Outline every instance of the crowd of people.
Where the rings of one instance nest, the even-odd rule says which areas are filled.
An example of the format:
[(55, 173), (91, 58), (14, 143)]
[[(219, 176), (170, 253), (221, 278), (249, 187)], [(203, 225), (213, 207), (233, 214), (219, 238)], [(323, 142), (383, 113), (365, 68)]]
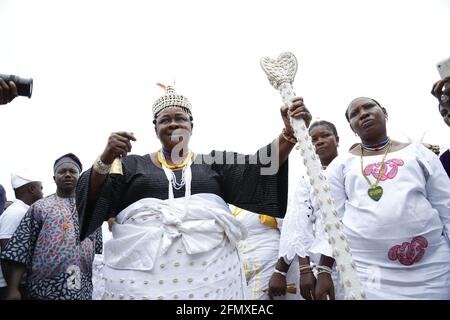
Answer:
[[(131, 155), (132, 143), (137, 140), (133, 133), (124, 131), (112, 133), (95, 162), (84, 172), (79, 158), (73, 153), (62, 155), (52, 164), (57, 193), (44, 197), (42, 180), (28, 171), (11, 173), (11, 185), (16, 199), (7, 203), (4, 187), (0, 185), (0, 299), (67, 300), (105, 299), (109, 300), (290, 299), (320, 300), (345, 298), (315, 191), (306, 177), (299, 177), (295, 191), (288, 193), (288, 157), (298, 141), (291, 125), (292, 120), (304, 120), (330, 186), (337, 212), (354, 259), (357, 274), (369, 299), (450, 299), (450, 150), (441, 153), (432, 146), (419, 143), (404, 143), (391, 138), (386, 130), (387, 110), (373, 98), (357, 97), (343, 111), (351, 129), (361, 140), (348, 151), (338, 154), (339, 136), (335, 125), (328, 121), (311, 122), (312, 116), (300, 97), (294, 97), (291, 106), (283, 106), (280, 111), (284, 129), (273, 140), (251, 155), (213, 150), (207, 154), (194, 153), (188, 146), (193, 130), (193, 108), (188, 98), (177, 93), (170, 85), (152, 106), (155, 133), (161, 144), (160, 148), (146, 155)], [(446, 124), (450, 127), (450, 76), (434, 83), (431, 94), (439, 101), (438, 109)], [(10, 103), (17, 95), (16, 84), (0, 79), (0, 104)], [(274, 166), (276, 170), (271, 174), (263, 170)]]

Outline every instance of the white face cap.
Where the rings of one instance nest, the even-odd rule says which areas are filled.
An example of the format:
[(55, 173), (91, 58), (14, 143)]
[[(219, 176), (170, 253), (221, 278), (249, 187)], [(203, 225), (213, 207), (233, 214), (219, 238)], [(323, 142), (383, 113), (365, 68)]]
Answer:
[(11, 174), (11, 185), (13, 189), (16, 189), (22, 186), (31, 182), (39, 181), (40, 182), (41, 180), (37, 178), (29, 172), (25, 171), (15, 174)]

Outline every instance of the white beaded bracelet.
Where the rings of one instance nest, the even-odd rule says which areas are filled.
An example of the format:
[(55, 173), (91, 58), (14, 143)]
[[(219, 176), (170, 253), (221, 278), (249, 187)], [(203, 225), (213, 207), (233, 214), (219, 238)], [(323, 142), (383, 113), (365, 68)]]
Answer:
[(279, 270), (275, 268), (274, 271), (274, 273), (277, 273), (282, 275), (286, 277), (287, 273), (285, 272), (279, 271)]
[(318, 270), (318, 274), (322, 273), (326, 272), (324, 273), (332, 274), (332, 269), (329, 267), (323, 265), (319, 265), (315, 268)]

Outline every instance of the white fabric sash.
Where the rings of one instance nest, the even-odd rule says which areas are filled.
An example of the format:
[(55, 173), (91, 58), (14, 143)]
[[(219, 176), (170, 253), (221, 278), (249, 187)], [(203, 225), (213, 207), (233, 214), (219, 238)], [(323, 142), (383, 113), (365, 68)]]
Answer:
[(147, 271), (152, 270), (157, 258), (165, 254), (172, 244), (174, 240), (180, 237), (183, 244), (188, 254), (195, 254), (209, 251), (219, 245), (227, 238), (233, 244), (247, 236), (247, 232), (245, 228), (232, 214), (227, 204), (218, 196), (214, 194), (195, 194), (189, 198), (189, 212), (185, 212), (185, 197), (177, 198), (170, 201), (151, 198), (142, 199), (134, 203), (123, 210), (116, 217), (117, 223), (112, 227), (113, 239), (105, 243), (104, 253), (105, 264), (116, 269), (140, 270)]

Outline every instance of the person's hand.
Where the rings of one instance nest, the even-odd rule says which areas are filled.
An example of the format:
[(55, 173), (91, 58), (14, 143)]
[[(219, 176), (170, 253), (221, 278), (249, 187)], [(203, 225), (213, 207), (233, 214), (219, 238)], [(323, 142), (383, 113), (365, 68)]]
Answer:
[(281, 114), (287, 133), (293, 133), (293, 129), (290, 122), (290, 118), (297, 119), (304, 119), (306, 127), (309, 127), (312, 117), (309, 111), (305, 106), (303, 102), (303, 97), (294, 97), (292, 103), (291, 107), (283, 106), (280, 110)]
[(308, 272), (306, 273), (302, 273), (300, 276), (300, 292), (302, 297), (306, 300), (313, 300), (315, 299), (314, 294), (315, 296), (316, 281), (317, 281), (313, 273), (312, 272)]
[(112, 232), (112, 229), (113, 225), (117, 223), (116, 220), (116, 218), (114, 217), (112, 217), (107, 220), (108, 226), (109, 231)]
[(271, 277), (269, 281), (269, 283), (268, 294), (271, 300), (275, 296), (281, 296), (286, 294), (287, 289), (287, 285), (286, 278), (284, 275), (274, 272)]
[(21, 300), (22, 298), (22, 296), (19, 289), (8, 286), (8, 288), (6, 294), (5, 300)]
[(438, 81), (434, 84), (432, 88), (431, 93), (439, 102), (442, 106), (450, 106), (450, 77), (447, 77), (443, 79)]
[(331, 275), (329, 273), (323, 272), (318, 274), (316, 286), (315, 291), (315, 299), (318, 300), (335, 300), (335, 296), (334, 287)]
[(9, 81), (9, 83), (6, 83), (1, 77), (0, 80), (0, 104), (6, 104), (10, 102), (16, 97), (18, 96), (16, 84), (12, 81)]
[(100, 158), (103, 163), (107, 164), (111, 164), (114, 160), (116, 158), (120, 156), (124, 156), (131, 151), (132, 147), (131, 145), (131, 141), (136, 141), (136, 139), (132, 133), (128, 132), (115, 132), (110, 135), (108, 142)]
[(439, 145), (434, 145), (427, 143), (422, 143), (426, 148), (430, 150), (438, 156), (440, 155), (440, 149)]

